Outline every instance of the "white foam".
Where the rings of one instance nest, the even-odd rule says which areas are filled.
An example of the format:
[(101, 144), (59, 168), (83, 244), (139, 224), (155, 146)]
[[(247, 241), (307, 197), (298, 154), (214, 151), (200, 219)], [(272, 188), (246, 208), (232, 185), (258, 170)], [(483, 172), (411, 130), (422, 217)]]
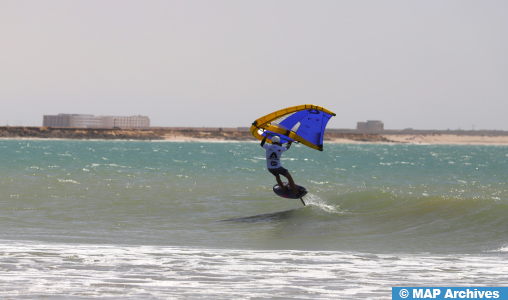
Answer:
[(58, 182), (63, 183), (67, 183), (80, 184), (80, 183), (74, 180), (70, 179), (58, 179), (57, 178)]
[(505, 246), (504, 246), (498, 249), (489, 251), (490, 252), (508, 252), (508, 245), (507, 245)]
[(82, 245), (0, 241), (0, 296), (14, 299), (39, 298), (61, 296), (83, 298), (107, 297), (117, 299), (121, 294), (121, 299), (234, 299), (257, 298), (336, 299), (340, 298), (357, 299), (391, 299), (391, 286), (402, 285), (421, 285), (432, 286), (451, 281), (454, 285), (469, 285), (500, 284), (495, 278), (503, 279), (508, 271), (508, 264), (499, 264), (500, 254), (464, 255), (445, 255), (377, 254), (330, 251), (254, 250), (207, 249), (158, 246)]

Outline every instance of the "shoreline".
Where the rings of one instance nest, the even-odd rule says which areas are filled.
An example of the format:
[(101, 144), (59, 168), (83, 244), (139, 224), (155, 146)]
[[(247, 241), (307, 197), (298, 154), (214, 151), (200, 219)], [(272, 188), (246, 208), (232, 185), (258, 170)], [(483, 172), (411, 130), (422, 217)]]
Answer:
[[(0, 139), (53, 140), (65, 140), (69, 139), (82, 140), (138, 140), (161, 141), (185, 141), (236, 142), (258, 142), (248, 130), (216, 130), (196, 128), (189, 129), (171, 128), (164, 129), (156, 128), (137, 129), (87, 128), (62, 128), (40, 127), (0, 127)], [(327, 132), (324, 136), (324, 143), (357, 144), (408, 144), (431, 145), (501, 145), (508, 146), (508, 136), (500, 135), (430, 134), (372, 134)]]

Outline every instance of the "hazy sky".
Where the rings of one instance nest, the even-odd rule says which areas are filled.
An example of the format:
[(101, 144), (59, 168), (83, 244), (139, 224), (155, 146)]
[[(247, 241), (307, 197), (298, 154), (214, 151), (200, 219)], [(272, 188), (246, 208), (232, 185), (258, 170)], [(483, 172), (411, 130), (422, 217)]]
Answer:
[(358, 121), (383, 120), (386, 129), (473, 129), (508, 129), (508, 0), (478, 1), (359, 1), (355, 0), (311, 1), (224, 1), (214, 0), (192, 1), (92, 1), (53, 1), (0, 0), (0, 125), (42, 125), (42, 114), (73, 113), (103, 115), (148, 115), (153, 126), (203, 126), (226, 127), (249, 126), (256, 119), (270, 112), (290, 106), (309, 103), (323, 106), (338, 114), (329, 124), (329, 128), (355, 128)]

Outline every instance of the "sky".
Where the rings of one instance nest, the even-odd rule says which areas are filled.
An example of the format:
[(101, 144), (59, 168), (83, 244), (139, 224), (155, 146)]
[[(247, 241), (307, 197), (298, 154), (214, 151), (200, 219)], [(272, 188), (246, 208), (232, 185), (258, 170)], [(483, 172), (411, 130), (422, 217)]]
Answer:
[(123, 116), (144, 115), (150, 118), (152, 126), (233, 127), (249, 127), (254, 120), (279, 109), (302, 104), (320, 105), (338, 114), (329, 123), (329, 128), (355, 128), (358, 121), (382, 120), (386, 129), (475, 129), (508, 130), (508, 0), (375, 1), (339, 0), (328, 1), (272, 0), (241, 1), (210, 0), (162, 1), (104, 0), (44, 1), (0, 0), (0, 126), (41, 126), (43, 116), (64, 113)]

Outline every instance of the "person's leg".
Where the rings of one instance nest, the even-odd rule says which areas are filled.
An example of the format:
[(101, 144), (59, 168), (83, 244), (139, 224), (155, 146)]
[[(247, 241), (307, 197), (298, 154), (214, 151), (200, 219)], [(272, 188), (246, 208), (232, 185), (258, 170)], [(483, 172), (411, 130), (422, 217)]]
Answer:
[(276, 177), (276, 180), (280, 187), (285, 191), (286, 191), (286, 188), (283, 184), (281, 180), (279, 175), (274, 176)]
[(293, 179), (289, 172), (289, 170), (286, 175), (284, 175), (288, 180), (291, 187), (295, 195), (296, 196), (297, 196), (299, 192), (298, 191), (295, 184)]

